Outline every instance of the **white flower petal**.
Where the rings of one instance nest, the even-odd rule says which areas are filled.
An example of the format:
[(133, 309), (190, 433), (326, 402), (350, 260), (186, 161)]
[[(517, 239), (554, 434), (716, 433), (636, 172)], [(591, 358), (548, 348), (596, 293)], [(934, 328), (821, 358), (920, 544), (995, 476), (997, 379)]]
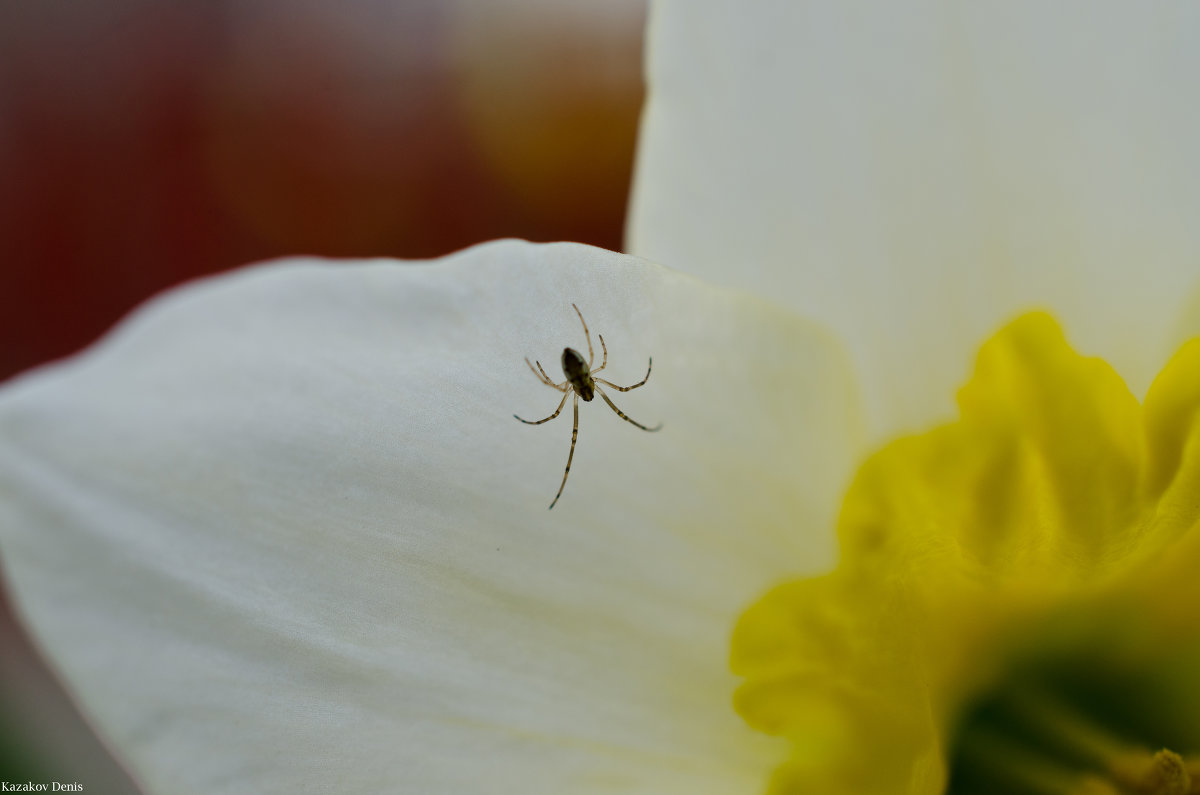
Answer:
[[(284, 262), (197, 284), (154, 301), (89, 354), (19, 380), (0, 393), (0, 541), (19, 609), (98, 725), (152, 790), (171, 792), (345, 791), (535, 793), (748, 791), (760, 788), (776, 750), (742, 726), (731, 710), (726, 637), (739, 610), (776, 577), (829, 563), (831, 518), (857, 439), (845, 360), (825, 335), (762, 301), (713, 288), (646, 262), (581, 246), (500, 242), (429, 264)], [(559, 395), (530, 374), (521, 357), (537, 357), (556, 375), (562, 346), (587, 349), (571, 301), (608, 345), (608, 378), (635, 383), (655, 357), (648, 385), (613, 399), (636, 420), (665, 426), (651, 435), (622, 422), (600, 400), (581, 404), (578, 450), (563, 499), (547, 512), (566, 462), (571, 416), (532, 428), (512, 418), (548, 416)]]
[(1173, 327), (1172, 340), (1176, 348), (1191, 339), (1200, 335), (1200, 288), (1192, 291), (1179, 314)]
[(945, 412), (979, 342), (1010, 316), (1033, 306), (1047, 306), (1061, 318), (1080, 349), (1106, 356), (1140, 392), (1168, 352), (1180, 299), (1196, 285), (1200, 255), (1200, 108), (1195, 88), (1200, 69), (1200, 5), (1193, 3), (1043, 2), (1003, 0), (971, 3), (666, 2), (656, 5), (650, 34), (650, 103), (643, 125), (630, 251), (708, 279), (767, 294), (845, 335), (865, 382), (869, 413), (876, 433), (918, 426)]

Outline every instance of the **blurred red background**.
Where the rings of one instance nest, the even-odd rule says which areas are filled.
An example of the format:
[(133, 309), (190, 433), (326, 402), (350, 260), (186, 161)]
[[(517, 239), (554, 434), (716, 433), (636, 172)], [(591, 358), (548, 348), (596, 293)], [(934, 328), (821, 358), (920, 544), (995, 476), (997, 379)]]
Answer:
[[(320, 0), (103, 0), (0, 0), (0, 379), (85, 347), (145, 297), (185, 280), (280, 255), (431, 257), (494, 237), (577, 241), (620, 249), (642, 91), (641, 58), (644, 0), (353, 0), (339, 4)], [(132, 791), (132, 785), (108, 758), (33, 658), (11, 619), (0, 630), (0, 779), (78, 781), (90, 792)]]

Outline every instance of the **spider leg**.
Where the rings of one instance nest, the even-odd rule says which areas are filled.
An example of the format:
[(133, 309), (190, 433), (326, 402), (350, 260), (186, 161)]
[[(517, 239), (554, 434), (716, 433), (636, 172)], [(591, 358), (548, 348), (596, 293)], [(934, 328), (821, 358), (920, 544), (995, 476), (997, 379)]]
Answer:
[(602, 347), (603, 357), (602, 365), (591, 372), (593, 375), (598, 372), (604, 370), (607, 364), (607, 352), (605, 343), (603, 339), (602, 335), (598, 335), (600, 343)]
[(536, 377), (545, 384), (552, 387), (565, 392), (565, 382), (562, 384), (556, 384), (548, 378), (541, 368), (540, 362), (538, 363), (536, 371), (533, 364), (526, 356), (525, 360), (527, 364)]
[(573, 402), (574, 421), (572, 435), (570, 450), (562, 481), (559, 489), (548, 509), (552, 509), (562, 494), (570, 470), (577, 438), (578, 430), (578, 395), (572, 392), (575, 396)]
[(538, 421), (531, 421), (525, 420), (514, 414), (513, 417), (526, 424), (536, 425), (550, 421), (559, 415), (565, 403), (567, 396), (565, 392), (562, 399), (555, 411), (548, 417)]
[(648, 427), (637, 422), (629, 417), (620, 410), (602, 390), (598, 388), (595, 390), (618, 416), (628, 422), (645, 431), (654, 432), (658, 431), (663, 427), (661, 423), (654, 427)]
[(535, 376), (541, 381), (552, 386), (552, 382), (545, 376), (544, 372), (539, 374), (539, 370), (534, 368), (534, 364), (526, 356), (525, 361)]
[(580, 311), (576, 305), (573, 302), (572, 305), (580, 319), (584, 329), (587, 340), (589, 353), (588, 364), (590, 369), (594, 359), (594, 354), (592, 344), (590, 338), (590, 333)]
[(639, 382), (633, 385), (626, 387), (622, 387), (603, 379), (593, 379), (599, 382), (611, 387), (619, 391), (627, 392), (637, 388), (643, 385), (647, 382), (651, 372), (652, 364), (652, 357), (651, 357), (646, 376)]
[(568, 382), (565, 381), (559, 384), (555, 384), (545, 373), (540, 364), (540, 360), (536, 362), (539, 370), (549, 384), (554, 387), (563, 391), (566, 391), (565, 387)]

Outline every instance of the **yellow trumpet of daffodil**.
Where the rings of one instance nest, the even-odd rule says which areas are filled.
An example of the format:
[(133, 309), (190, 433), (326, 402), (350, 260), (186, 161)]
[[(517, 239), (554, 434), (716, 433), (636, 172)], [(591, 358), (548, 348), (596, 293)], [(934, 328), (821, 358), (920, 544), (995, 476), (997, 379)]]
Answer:
[(1162, 795), (1200, 792), (1200, 621), (1194, 565), (1200, 537), (1200, 338), (1185, 345), (1156, 379), (1142, 405), (1105, 361), (1076, 354), (1048, 314), (1027, 314), (982, 346), (971, 381), (959, 392), (959, 420), (888, 444), (862, 465), (844, 501), (838, 527), (843, 556), (835, 572), (776, 587), (743, 615), (733, 637), (732, 668), (745, 679), (735, 698), (737, 709), (754, 728), (792, 740), (794, 757), (776, 773), (772, 793), (1118, 793)]

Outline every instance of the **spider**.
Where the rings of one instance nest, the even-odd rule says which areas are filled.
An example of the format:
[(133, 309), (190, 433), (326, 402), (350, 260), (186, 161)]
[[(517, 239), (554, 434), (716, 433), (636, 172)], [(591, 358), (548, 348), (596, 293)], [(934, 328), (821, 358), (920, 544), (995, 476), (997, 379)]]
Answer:
[(525, 360), (530, 369), (541, 382), (564, 393), (559, 405), (551, 415), (539, 421), (524, 420), (516, 414), (512, 415), (521, 422), (532, 425), (538, 425), (554, 419), (561, 413), (568, 396), (574, 395), (573, 402), (574, 421), (569, 455), (560, 487), (548, 509), (553, 508), (561, 496), (570, 470), (578, 433), (578, 400), (591, 401), (597, 393), (620, 418), (645, 431), (654, 432), (661, 429), (661, 423), (651, 428), (637, 422), (622, 412), (600, 388), (600, 383), (622, 392), (627, 392), (642, 386), (647, 382), (652, 368), (651, 356), (646, 375), (640, 382), (628, 387), (622, 387), (600, 378), (595, 378), (594, 374), (604, 370), (607, 364), (607, 350), (602, 335), (598, 335), (602, 347), (603, 357), (601, 366), (594, 371), (590, 369), (594, 359), (594, 353), (587, 326), (578, 307), (573, 303), (573, 307), (583, 326), (587, 340), (589, 355), (586, 362), (580, 353), (570, 348), (564, 348), (562, 355), (562, 366), (566, 381), (556, 385), (546, 374), (540, 363), (536, 361), (536, 369), (526, 356)]

